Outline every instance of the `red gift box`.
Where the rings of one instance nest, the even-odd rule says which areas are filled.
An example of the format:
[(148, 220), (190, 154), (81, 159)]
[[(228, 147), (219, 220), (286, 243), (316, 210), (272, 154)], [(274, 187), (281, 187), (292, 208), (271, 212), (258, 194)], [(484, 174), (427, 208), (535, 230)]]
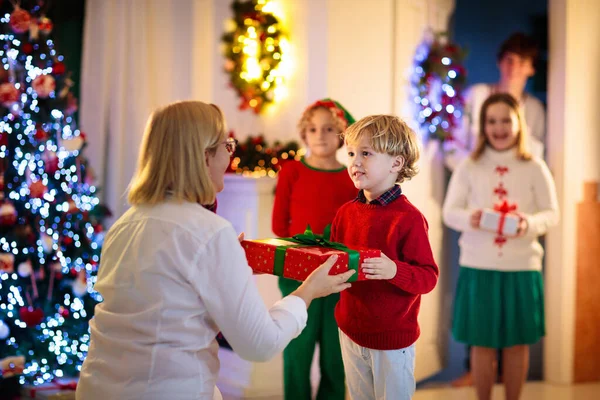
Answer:
[(303, 281), (332, 255), (338, 255), (338, 259), (330, 271), (330, 275), (336, 275), (350, 270), (349, 261), (353, 256), (355, 258), (354, 267), (357, 271), (348, 281), (348, 282), (367, 280), (359, 267), (365, 259), (382, 256), (380, 250), (368, 249), (341, 249), (346, 246), (336, 243), (332, 244), (340, 248), (324, 247), (332, 242), (326, 242), (321, 245), (300, 244), (288, 239), (247, 240), (242, 242), (242, 246), (245, 250), (248, 262), (254, 272), (281, 276), (299, 281)]
[(75, 400), (75, 396), (77, 384), (77, 380), (56, 380), (54, 381), (35, 386), (31, 385), (27, 385), (23, 386), (21, 391), (22, 395), (22, 399), (72, 400)]

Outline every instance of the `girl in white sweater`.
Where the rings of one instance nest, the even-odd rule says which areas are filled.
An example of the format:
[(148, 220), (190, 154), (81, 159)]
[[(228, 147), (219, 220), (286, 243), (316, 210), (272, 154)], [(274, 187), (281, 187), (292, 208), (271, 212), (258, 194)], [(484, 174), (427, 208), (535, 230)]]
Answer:
[[(531, 155), (526, 148), (527, 138), (524, 121), (517, 101), (509, 94), (499, 93), (489, 97), (481, 106), (478, 142), (470, 158), (464, 160), (453, 173), (443, 209), (444, 222), (450, 227), (462, 232), (460, 243), (460, 262), (461, 268), (454, 305), (453, 334), (458, 341), (471, 345), (471, 359), (473, 376), (479, 400), (491, 399), (491, 391), (495, 378), (496, 353), (498, 348), (503, 348), (504, 379), (507, 400), (518, 400), (527, 373), (529, 362), (529, 345), (535, 343), (545, 334), (543, 288), (541, 271), (543, 250), (537, 239), (551, 226), (557, 223), (559, 214), (553, 178), (544, 161)], [(493, 209), (503, 204), (514, 207), (519, 219), (517, 234), (510, 236), (481, 229), (480, 225), (483, 209)]]

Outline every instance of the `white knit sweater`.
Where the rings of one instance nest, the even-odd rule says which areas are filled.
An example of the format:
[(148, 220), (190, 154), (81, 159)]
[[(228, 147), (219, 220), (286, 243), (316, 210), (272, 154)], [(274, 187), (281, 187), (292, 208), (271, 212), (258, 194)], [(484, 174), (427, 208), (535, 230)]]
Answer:
[[(499, 152), (487, 147), (479, 161), (474, 161), (470, 157), (462, 161), (452, 175), (443, 209), (444, 222), (451, 228), (463, 232), (459, 242), (461, 251), (460, 264), (465, 267), (506, 271), (540, 270), (543, 250), (537, 238), (546, 233), (549, 227), (558, 223), (559, 213), (554, 182), (550, 172), (544, 161), (534, 157), (531, 161), (521, 161), (517, 159), (514, 150)], [(470, 224), (470, 217), (476, 209), (492, 208), (504, 200), (517, 206), (516, 212), (523, 214), (528, 223), (528, 229), (525, 235), (517, 238), (500, 236), (496, 233), (472, 228)]]

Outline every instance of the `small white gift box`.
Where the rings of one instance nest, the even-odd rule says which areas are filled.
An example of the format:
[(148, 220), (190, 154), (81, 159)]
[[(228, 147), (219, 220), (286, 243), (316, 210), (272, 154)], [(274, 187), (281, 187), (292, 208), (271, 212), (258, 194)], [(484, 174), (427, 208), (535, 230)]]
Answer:
[(483, 209), (482, 216), (480, 222), (480, 228), (486, 230), (507, 236), (512, 236), (516, 235), (519, 227), (520, 219), (518, 215), (511, 213), (505, 213), (490, 209)]

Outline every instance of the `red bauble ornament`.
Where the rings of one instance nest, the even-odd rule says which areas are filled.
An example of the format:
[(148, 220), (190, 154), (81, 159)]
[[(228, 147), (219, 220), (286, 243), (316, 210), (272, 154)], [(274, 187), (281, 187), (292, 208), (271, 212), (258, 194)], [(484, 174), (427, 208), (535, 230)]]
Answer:
[(31, 15), (26, 11), (17, 6), (16, 6), (14, 11), (10, 16), (10, 20), (9, 24), (15, 33), (23, 33), (28, 31), (30, 27), (31, 21)]
[(40, 98), (47, 98), (54, 91), (56, 87), (56, 83), (54, 78), (50, 75), (39, 75), (32, 82), (31, 86)]
[(52, 68), (52, 73), (56, 75), (61, 75), (65, 73), (66, 72), (66, 68), (64, 63), (60, 62), (55, 62)]
[(19, 97), (20, 93), (13, 83), (7, 82), (0, 85), (0, 103), (7, 108), (11, 106), (16, 102), (19, 101)]
[(21, 46), (21, 50), (23, 53), (28, 55), (32, 53), (34, 48), (33, 49), (33, 45), (30, 43), (25, 43)]
[(59, 309), (59, 313), (62, 317), (67, 318), (70, 314), (70, 310), (62, 306)]
[(48, 136), (47, 132), (43, 129), (40, 127), (38, 127), (35, 132), (34, 136), (37, 141), (42, 141), (47, 140)]
[(31, 183), (29, 187), (30, 193), (30, 197), (35, 198), (41, 198), (47, 192), (47, 188), (46, 185), (44, 185), (42, 181), (36, 181)]
[(46, 173), (50, 175), (54, 175), (54, 174), (59, 168), (59, 159), (55, 152), (48, 150), (46, 150), (42, 155), (41, 157), (44, 162), (44, 165)]
[(15, 224), (17, 220), (17, 212), (13, 204), (9, 202), (4, 202), (0, 207), (0, 226), (11, 226)]
[(0, 253), (0, 272), (11, 273), (15, 272), (14, 271), (14, 255), (11, 253)]
[(29, 327), (34, 327), (38, 325), (43, 321), (44, 317), (44, 313), (40, 308), (26, 307), (21, 307), (19, 311), (19, 316), (22, 321)]

